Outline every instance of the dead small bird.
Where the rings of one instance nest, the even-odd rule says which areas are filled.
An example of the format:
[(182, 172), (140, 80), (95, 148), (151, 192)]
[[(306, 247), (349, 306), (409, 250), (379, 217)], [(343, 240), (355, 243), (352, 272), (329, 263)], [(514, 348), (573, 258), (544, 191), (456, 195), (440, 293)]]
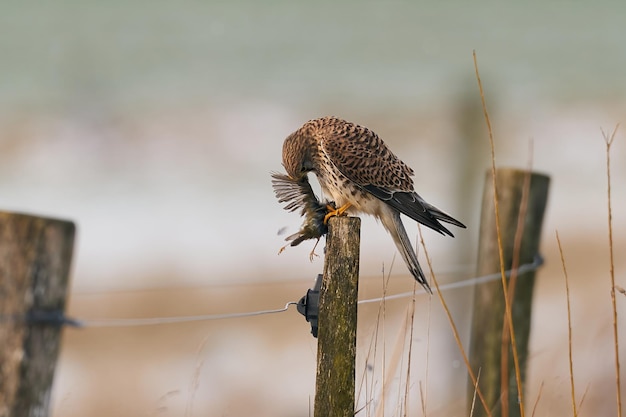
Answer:
[(324, 220), (326, 216), (330, 211), (335, 210), (334, 206), (330, 203), (322, 204), (314, 192), (306, 176), (296, 179), (284, 174), (273, 172), (271, 175), (273, 188), (279, 203), (287, 203), (284, 207), (285, 210), (292, 212), (300, 209), (300, 213), (304, 218), (301, 228), (298, 232), (285, 238), (289, 243), (279, 249), (279, 255), (288, 246), (296, 246), (308, 239), (318, 239), (309, 256), (311, 261), (315, 255), (315, 249), (320, 240), (328, 231), (328, 227)]

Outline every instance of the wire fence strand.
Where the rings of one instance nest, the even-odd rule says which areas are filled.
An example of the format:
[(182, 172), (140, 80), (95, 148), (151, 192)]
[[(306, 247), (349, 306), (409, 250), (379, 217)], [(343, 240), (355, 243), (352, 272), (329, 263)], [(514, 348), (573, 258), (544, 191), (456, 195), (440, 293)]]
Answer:
[(206, 315), (186, 316), (169, 317), (141, 318), (98, 319), (84, 320), (78, 320), (79, 327), (86, 327), (90, 328), (97, 327), (123, 327), (144, 326), (164, 324), (172, 324), (202, 321), (206, 321), (228, 319), (249, 317), (279, 313), (287, 311), (290, 305), (296, 305), (298, 302), (287, 302), (283, 308), (256, 311), (252, 312), (230, 313)]
[[(68, 318), (57, 312), (38, 312), (36, 317), (30, 317), (0, 316), (0, 320), (20, 320), (33, 323), (44, 323), (60, 325), (68, 325), (72, 327), (84, 328), (131, 327), (186, 323), (193, 322), (243, 318), (280, 313), (287, 311), (291, 305), (298, 305), (297, 301), (289, 301), (281, 308), (246, 312), (185, 316), (141, 318), (85, 319)], [(447, 291), (472, 286), (501, 278), (500, 272), (477, 277), (438, 286), (440, 291)], [(358, 304), (368, 304), (410, 297), (427, 293), (423, 288), (416, 291), (406, 292), (358, 301)], [(521, 265), (516, 272), (520, 275), (538, 269), (543, 263), (543, 258), (538, 254), (531, 263)], [(505, 271), (507, 277), (511, 275), (512, 269)]]
[[(495, 273), (482, 276), (445, 284), (439, 286), (439, 292), (447, 291), (466, 287), (484, 283), (502, 278), (500, 272)], [(359, 304), (364, 304), (380, 302), (384, 299), (386, 301), (409, 297), (416, 295), (426, 294), (426, 291), (422, 287), (414, 292), (412, 291), (400, 293), (392, 295), (387, 295), (384, 297), (380, 297), (359, 301)], [(543, 263), (543, 259), (540, 255), (536, 255), (532, 263), (524, 264), (517, 269), (517, 273), (520, 275), (538, 269)], [(512, 270), (508, 270), (504, 273), (508, 278), (511, 274)], [(433, 289), (433, 293), (435, 293), (436, 289)]]

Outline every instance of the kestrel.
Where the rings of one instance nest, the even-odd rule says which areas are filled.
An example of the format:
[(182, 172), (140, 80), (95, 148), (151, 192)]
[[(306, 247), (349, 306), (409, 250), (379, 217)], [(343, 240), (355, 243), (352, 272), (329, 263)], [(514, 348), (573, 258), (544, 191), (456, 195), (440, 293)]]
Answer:
[(442, 234), (453, 235), (440, 221), (464, 228), (462, 223), (428, 203), (415, 192), (412, 178), (414, 171), (392, 153), (379, 136), (369, 129), (335, 117), (325, 117), (306, 122), (303, 126), (286, 138), (283, 145), (283, 164), (288, 175), (295, 181), (301, 181), (310, 171), (315, 174), (320, 184), (323, 195), (333, 201), (337, 209), (325, 215), (324, 222), (332, 215), (367, 213), (376, 217), (391, 235), (409, 270), (416, 280), (432, 293), (400, 217), (403, 214)]
[(321, 204), (314, 192), (310, 184), (306, 175), (298, 179), (295, 179), (287, 175), (279, 173), (272, 173), (272, 184), (275, 194), (278, 199), (279, 203), (287, 203), (283, 209), (292, 212), (300, 208), (301, 214), (304, 218), (303, 224), (298, 232), (285, 238), (285, 240), (291, 243), (282, 247), (279, 252), (280, 253), (284, 250), (286, 246), (296, 246), (305, 240), (312, 239), (318, 239), (310, 255), (311, 261), (315, 255), (315, 248), (321, 237), (327, 233), (328, 229), (325, 219), (329, 211), (327, 204)]

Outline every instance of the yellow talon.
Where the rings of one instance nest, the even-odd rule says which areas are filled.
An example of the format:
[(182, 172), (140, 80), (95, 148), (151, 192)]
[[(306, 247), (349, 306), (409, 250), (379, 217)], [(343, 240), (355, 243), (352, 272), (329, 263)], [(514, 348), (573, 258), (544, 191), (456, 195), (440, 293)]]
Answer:
[(330, 211), (325, 215), (323, 222), (326, 225), (328, 221), (331, 217), (336, 216), (340, 216), (344, 214), (344, 212), (348, 210), (352, 205), (351, 203), (347, 203), (337, 209), (331, 205), (327, 205), (326, 209)]

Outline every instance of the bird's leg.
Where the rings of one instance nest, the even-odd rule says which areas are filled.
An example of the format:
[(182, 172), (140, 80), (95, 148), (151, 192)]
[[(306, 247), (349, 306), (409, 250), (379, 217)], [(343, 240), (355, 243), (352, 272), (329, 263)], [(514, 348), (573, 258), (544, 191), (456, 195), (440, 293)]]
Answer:
[(326, 225), (330, 217), (343, 215), (345, 211), (349, 209), (352, 205), (351, 203), (347, 203), (340, 207), (341, 208), (336, 208), (330, 204), (326, 207), (329, 211), (325, 216), (323, 222)]
[(315, 250), (320, 240), (319, 236), (312, 250), (309, 255), (310, 261), (311, 262), (313, 262), (314, 257), (318, 257), (320, 256), (315, 253)]
[[(315, 253), (315, 250), (321, 238), (317, 238), (316, 242), (312, 250), (309, 255), (309, 258), (312, 263), (314, 258), (315, 257), (319, 257), (319, 255)], [(285, 245), (279, 249), (278, 254), (279, 256), (286, 248), (286, 247), (290, 246), (290, 244), (287, 244)]]

